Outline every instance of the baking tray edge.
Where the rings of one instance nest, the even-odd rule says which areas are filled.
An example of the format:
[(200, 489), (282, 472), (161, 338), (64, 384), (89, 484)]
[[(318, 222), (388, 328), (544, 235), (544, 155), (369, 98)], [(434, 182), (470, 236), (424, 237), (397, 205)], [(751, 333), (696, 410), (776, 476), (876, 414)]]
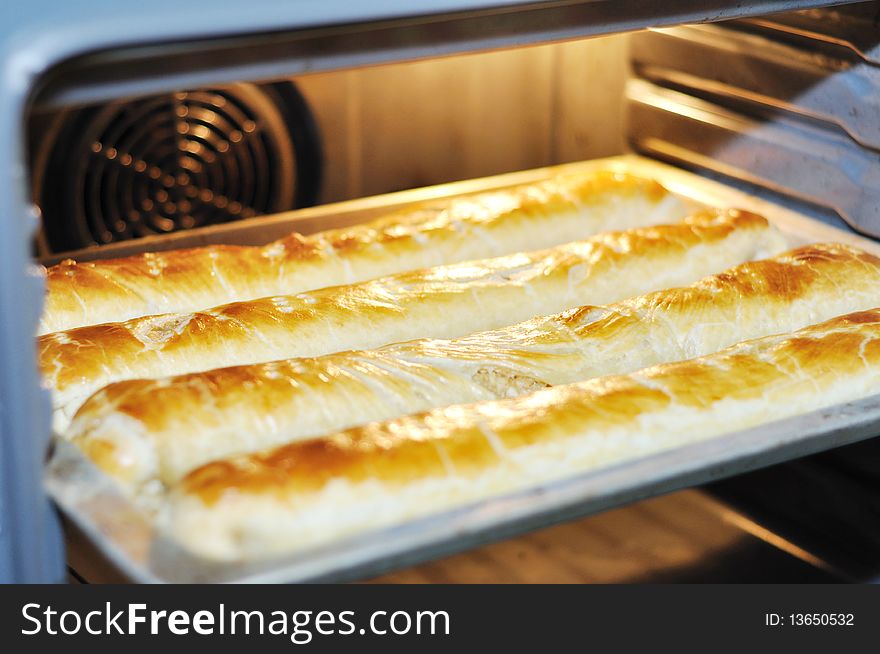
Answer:
[[(134, 582), (160, 582), (341, 582), (378, 575), (389, 570), (460, 551), (686, 487), (701, 484), (870, 438), (880, 432), (880, 394), (865, 398), (732, 433), (695, 442), (448, 511), (334, 543), (320, 549), (254, 563), (217, 564), (194, 558), (154, 531), (148, 520), (112, 486), (111, 481), (67, 443), (59, 443), (47, 469), (47, 486), (50, 496), (114, 569)], [(84, 483), (90, 484), (88, 493), (83, 493)]]
[(54, 254), (41, 258), (41, 264), (50, 265), (64, 258), (72, 258), (83, 261), (131, 255), (149, 251), (160, 251), (216, 244), (260, 245), (285, 236), (292, 231), (308, 234), (324, 229), (350, 226), (407, 206), (436, 199), (500, 189), (520, 184), (533, 183), (559, 174), (574, 174), (607, 169), (653, 177), (672, 191), (703, 204), (744, 208), (766, 215), (790, 233), (803, 232), (814, 240), (837, 239), (878, 251), (880, 247), (873, 241), (830, 226), (723, 184), (661, 162), (636, 155), (623, 155), (614, 157), (571, 163), (443, 184), (350, 200), (250, 219), (117, 243), (106, 246)]
[[(868, 438), (880, 432), (880, 395), (624, 462), (609, 467), (368, 534), (312, 552), (255, 564), (215, 564), (192, 558), (155, 531), (146, 516), (121, 495), (110, 480), (67, 443), (58, 442), (47, 467), (46, 484), (49, 493), (73, 527), (103, 557), (115, 573), (136, 582), (181, 581), (345, 581), (373, 575), (610, 508), (685, 487), (703, 483)], [(455, 194), (477, 192), (540, 180), (554, 175), (608, 168), (650, 177), (696, 204), (742, 208), (763, 214), (779, 227), (793, 244), (820, 241), (844, 241), (880, 255), (880, 244), (815, 220), (780, 205), (657, 161), (632, 155), (562, 165), (362, 199), (241, 223), (233, 228), (203, 230), (196, 243), (225, 242), (260, 243), (302, 226), (352, 224), (407, 204)], [(193, 244), (176, 235), (154, 239), (165, 249)]]

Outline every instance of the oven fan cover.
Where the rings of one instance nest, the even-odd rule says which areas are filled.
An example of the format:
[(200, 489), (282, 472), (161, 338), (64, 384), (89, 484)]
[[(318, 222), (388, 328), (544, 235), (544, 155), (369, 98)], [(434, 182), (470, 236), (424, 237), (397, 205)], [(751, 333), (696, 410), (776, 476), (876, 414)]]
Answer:
[(319, 188), (321, 164), (320, 141), (309, 106), (291, 82), (267, 85), (239, 84), (222, 88), (193, 90), (75, 110), (56, 115), (35, 149), (34, 196), (42, 212), (45, 242), (52, 253), (226, 222), (313, 204)]

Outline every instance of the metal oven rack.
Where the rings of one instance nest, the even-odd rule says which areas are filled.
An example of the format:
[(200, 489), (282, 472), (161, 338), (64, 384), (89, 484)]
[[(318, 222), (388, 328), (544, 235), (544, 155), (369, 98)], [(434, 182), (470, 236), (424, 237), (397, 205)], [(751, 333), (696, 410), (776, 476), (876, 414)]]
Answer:
[(24, 125), (33, 107), (69, 107), (90, 102), (241, 80), (266, 80), (294, 74), (496, 48), (563, 40), (657, 26), (717, 21), (834, 4), (808, 0), (671, 0), (667, 2), (607, 0), (429, 0), (417, 3), (394, 0), (355, 3), (339, 0), (251, 0), (247, 3), (195, 0), (183, 4), (169, 0), (124, 4), (107, 0), (35, 0), (0, 4), (0, 224), (0, 581), (56, 581), (63, 578), (63, 553), (58, 526), (42, 484), (43, 464), (49, 437), (49, 401), (39, 386), (32, 337), (40, 309), (43, 290), (41, 277), (31, 274), (30, 244), (39, 219), (29, 199)]

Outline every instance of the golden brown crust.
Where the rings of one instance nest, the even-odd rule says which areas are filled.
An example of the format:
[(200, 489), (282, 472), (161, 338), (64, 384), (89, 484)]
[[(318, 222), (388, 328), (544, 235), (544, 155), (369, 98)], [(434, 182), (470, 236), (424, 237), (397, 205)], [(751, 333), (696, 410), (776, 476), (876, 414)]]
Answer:
[(90, 394), (109, 383), (126, 379), (159, 377), (221, 367), (302, 356), (313, 356), (354, 348), (369, 348), (422, 336), (446, 338), (488, 329), (589, 302), (602, 303), (660, 288), (687, 283), (715, 270), (782, 250), (785, 244), (764, 218), (746, 212), (734, 211), (720, 213), (702, 212), (679, 224), (608, 233), (544, 251), (409, 272), (350, 286), (327, 288), (294, 296), (281, 296), (227, 305), (199, 313), (153, 316), (44, 335), (38, 340), (39, 363), (46, 385), (53, 390), (57, 428), (62, 431), (71, 415)]
[(278, 294), (289, 294), (329, 285), (352, 283), (404, 270), (547, 247), (609, 229), (656, 223), (683, 218), (683, 207), (656, 182), (623, 174), (601, 172), (586, 175), (568, 176), (494, 192), (429, 202), (361, 225), (304, 236), (296, 233), (262, 247), (214, 246), (85, 263), (67, 260), (47, 270), (47, 298), (40, 334), (159, 313), (189, 312), (221, 304)]
[[(460, 475), (483, 468), (499, 458), (498, 446), (507, 451), (548, 440), (565, 439), (589, 431), (598, 439), (609, 430), (637, 423), (640, 417), (675, 407), (696, 407), (707, 410), (721, 401), (765, 401), (770, 411), (805, 393), (815, 400), (815, 407), (823, 406), (822, 392), (838, 382), (863, 373), (871, 376), (871, 389), (880, 389), (880, 308), (839, 317), (788, 335), (776, 335), (746, 342), (698, 359), (661, 365), (628, 375), (605, 377), (537, 392), (521, 398), (445, 408), (380, 423), (374, 423), (326, 437), (286, 445), (269, 451), (210, 463), (187, 476), (178, 491), (196, 495), (209, 505), (231, 494), (273, 494), (282, 498), (303, 498), (322, 489), (332, 479), (355, 483), (371, 479), (398, 486), (430, 476), (446, 476), (450, 463)], [(854, 387), (854, 398), (861, 392)]]
[(185, 547), (207, 558), (247, 560), (309, 548), (585, 472), (649, 454), (867, 396), (880, 393), (880, 308), (843, 316), (795, 332), (748, 341), (704, 357), (548, 389), (515, 399), (454, 406), (368, 425), (250, 455), (212, 462), (192, 472), (174, 488), (161, 510), (158, 525)]
[(547, 386), (576, 382), (601, 375), (625, 373), (656, 364), (708, 354), (741, 340), (795, 330), (834, 316), (880, 305), (880, 258), (838, 243), (804, 246), (771, 259), (749, 262), (686, 287), (660, 291), (605, 307), (582, 307), (498, 330), (449, 341), (423, 340), (386, 346), (377, 350), (336, 353), (322, 357), (225, 368), (166, 379), (124, 381), (105, 387), (86, 402), (75, 417), (67, 435), (103, 469), (125, 482), (144, 483), (158, 477), (168, 485), (199, 464), (215, 459), (446, 405), (517, 396)]

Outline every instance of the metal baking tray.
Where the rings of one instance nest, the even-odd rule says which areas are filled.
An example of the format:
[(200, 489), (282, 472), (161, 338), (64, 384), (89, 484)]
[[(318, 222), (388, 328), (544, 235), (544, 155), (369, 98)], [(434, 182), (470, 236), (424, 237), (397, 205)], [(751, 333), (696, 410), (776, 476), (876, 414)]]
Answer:
[[(347, 581), (374, 575), (657, 495), (880, 435), (880, 399), (879, 395), (652, 454), (387, 528), (383, 528), (315, 549), (269, 560), (220, 564), (192, 556), (154, 528), (147, 513), (124, 497), (114, 484), (68, 443), (57, 441), (46, 469), (46, 488), (65, 518), (69, 561), (88, 580), (123, 580), (139, 582), (262, 582)], [(880, 255), (879, 244), (830, 226), (785, 207), (673, 167), (636, 156), (624, 156), (508, 174), (346, 202), (177, 235), (158, 237), (112, 248), (114, 255), (211, 243), (263, 243), (295, 229), (305, 232), (363, 221), (394, 208), (428, 199), (498, 188), (542, 179), (561, 173), (614, 169), (651, 177), (695, 205), (744, 208), (762, 214), (776, 224), (794, 246), (808, 242), (843, 241)], [(109, 247), (101, 251), (76, 253), (78, 258), (108, 256)]]

